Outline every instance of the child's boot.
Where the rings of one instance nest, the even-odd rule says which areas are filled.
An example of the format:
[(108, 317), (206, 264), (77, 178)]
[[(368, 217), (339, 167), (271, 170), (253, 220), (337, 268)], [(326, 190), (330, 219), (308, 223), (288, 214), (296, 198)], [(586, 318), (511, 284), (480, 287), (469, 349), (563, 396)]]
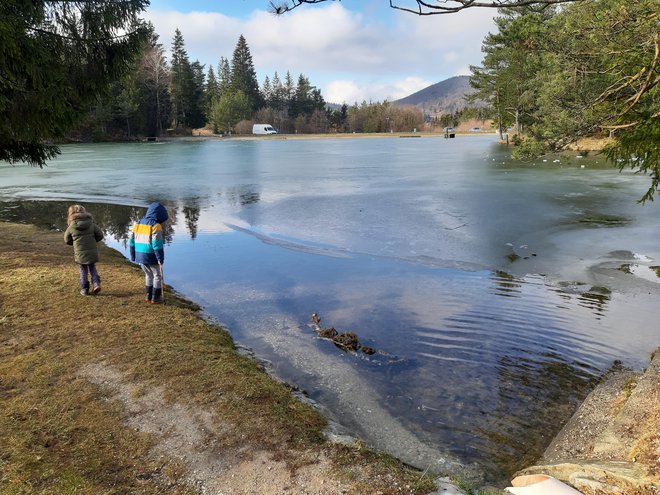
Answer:
[(162, 288), (154, 288), (153, 291), (153, 297), (151, 301), (152, 304), (162, 304)]
[(145, 301), (147, 302), (151, 302), (153, 295), (153, 286), (146, 286), (146, 292)]

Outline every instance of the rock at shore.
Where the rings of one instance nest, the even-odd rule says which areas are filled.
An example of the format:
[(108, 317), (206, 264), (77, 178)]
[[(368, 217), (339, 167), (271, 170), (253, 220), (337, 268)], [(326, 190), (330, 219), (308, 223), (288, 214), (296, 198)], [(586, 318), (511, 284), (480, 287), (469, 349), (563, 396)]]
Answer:
[(538, 465), (527, 468), (517, 474), (546, 474), (568, 483), (585, 495), (660, 495), (660, 348), (651, 357), (651, 363), (644, 372), (621, 371), (615, 373), (597, 387), (588, 397), (546, 450)]

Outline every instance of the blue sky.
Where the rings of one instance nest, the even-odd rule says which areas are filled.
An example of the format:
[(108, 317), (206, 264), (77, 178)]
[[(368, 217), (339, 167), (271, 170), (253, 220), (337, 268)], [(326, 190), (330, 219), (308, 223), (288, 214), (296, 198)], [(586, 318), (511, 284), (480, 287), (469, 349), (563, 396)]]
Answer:
[(406, 96), (435, 83), (456, 75), (469, 74), (469, 66), (481, 63), (481, 41), (488, 32), (494, 30), (492, 19), (495, 9), (471, 9), (457, 14), (422, 17), (391, 9), (388, 0), (356, 0), (330, 1), (315, 5), (302, 6), (280, 17), (269, 13), (269, 0), (152, 0), (144, 16), (153, 23), (164, 47), (169, 50), (175, 29), (179, 28), (183, 35), (189, 58), (215, 68), (221, 56), (231, 59), (238, 37), (243, 34), (250, 49), (260, 85), (267, 74), (271, 79), (276, 70), (282, 80), (288, 70), (296, 81), (301, 72), (316, 86), (320, 88), (326, 101), (334, 103), (393, 100)]

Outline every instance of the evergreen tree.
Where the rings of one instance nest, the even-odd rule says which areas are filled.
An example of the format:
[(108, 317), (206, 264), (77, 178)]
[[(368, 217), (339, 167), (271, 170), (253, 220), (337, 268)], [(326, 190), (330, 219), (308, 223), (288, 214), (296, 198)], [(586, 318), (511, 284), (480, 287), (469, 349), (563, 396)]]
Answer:
[(231, 70), (229, 62), (227, 58), (221, 56), (218, 66), (218, 96), (221, 96), (230, 89), (231, 85)]
[(621, 167), (627, 166), (651, 176), (651, 185), (641, 200), (652, 200), (660, 187), (660, 44), (657, 26), (657, 0), (604, 0), (596, 2), (580, 2), (557, 11), (550, 9), (539, 12), (524, 10), (514, 14), (506, 10), (497, 22), (499, 32), (487, 38), (484, 45), (485, 57), (483, 66), (474, 70), (473, 85), (502, 111), (510, 108), (525, 126), (525, 135), (521, 145), (513, 150), (516, 156), (536, 156), (549, 150), (561, 150), (582, 136), (610, 134), (617, 139), (604, 150)]
[(262, 107), (262, 101), (255, 70), (249, 48), (243, 35), (240, 36), (234, 51), (231, 64), (231, 88), (233, 92), (242, 91), (249, 101), (250, 107), (253, 112)]
[(199, 61), (194, 68), (189, 60), (182, 34), (177, 27), (172, 44), (172, 54), (170, 84), (170, 91), (172, 107), (172, 128), (189, 127), (198, 124), (201, 112), (200, 107), (201, 102), (199, 84), (200, 68)]
[(286, 96), (285, 91), (278, 74), (276, 70), (273, 77), (271, 87), (272, 85), (272, 90), (270, 99), (268, 103), (271, 107), (277, 111), (281, 111), (285, 108)]
[(0, 159), (11, 162), (24, 161), (32, 165), (42, 166), (59, 152), (58, 147), (44, 142), (49, 139), (63, 138), (95, 104), (98, 98), (109, 95), (113, 84), (127, 72), (148, 36), (148, 30), (138, 16), (148, 5), (148, 0), (127, 0), (120, 2), (74, 2), (3, 0), (0, 4), (0, 120)]
[(208, 118), (213, 100), (219, 98), (218, 82), (216, 79), (214, 69), (213, 71), (213, 66), (210, 66), (208, 72), (206, 81), (205, 94), (205, 106), (204, 110)]
[(529, 9), (502, 9), (495, 21), (498, 28), (498, 33), (487, 35), (483, 42), (482, 50), (485, 54), (481, 67), (471, 66), (472, 74), (470, 83), (478, 91), (469, 97), (471, 101), (483, 100), (488, 102), (495, 111), (497, 117), (499, 131), (513, 122), (517, 133), (521, 133), (524, 126), (532, 123), (536, 104), (535, 94), (537, 87), (535, 81), (536, 75), (544, 66), (542, 61), (543, 37), (547, 29), (546, 24), (554, 14), (554, 9), (545, 9), (540, 12)]
[(262, 96), (262, 100), (266, 106), (270, 106), (270, 103), (272, 99), (273, 93), (271, 84), (268, 75), (266, 75), (261, 89)]
[(205, 84), (204, 65), (197, 60), (190, 65), (190, 67), (192, 78), (192, 83), (190, 91), (190, 109), (187, 122), (188, 126), (195, 128), (203, 127), (205, 124), (205, 92), (204, 90)]
[(172, 127), (176, 128), (184, 124), (186, 116), (187, 108), (185, 97), (189, 90), (190, 83), (189, 76), (189, 62), (183, 37), (181, 31), (177, 28), (173, 39), (171, 51), (172, 58), (171, 62), (170, 83), (170, 91), (172, 107)]
[(283, 87), (283, 92), (284, 102), (287, 107), (290, 105), (294, 97), (295, 91), (295, 86), (291, 75), (289, 71), (287, 71), (284, 82)]
[(652, 200), (660, 189), (660, 38), (658, 30), (658, 0), (604, 0), (571, 6), (560, 11), (549, 26), (552, 38), (548, 37), (545, 76), (536, 80), (539, 85), (539, 97), (538, 126), (532, 130), (534, 135), (555, 149), (561, 149), (578, 137), (598, 133), (616, 138), (613, 144), (606, 148), (606, 154), (620, 167), (627, 167), (651, 176), (651, 185), (640, 201)]
[(325, 103), (321, 95), (320, 90), (311, 85), (307, 77), (300, 73), (289, 111), (290, 116), (295, 118), (300, 115), (310, 115), (316, 110), (323, 110), (325, 106)]

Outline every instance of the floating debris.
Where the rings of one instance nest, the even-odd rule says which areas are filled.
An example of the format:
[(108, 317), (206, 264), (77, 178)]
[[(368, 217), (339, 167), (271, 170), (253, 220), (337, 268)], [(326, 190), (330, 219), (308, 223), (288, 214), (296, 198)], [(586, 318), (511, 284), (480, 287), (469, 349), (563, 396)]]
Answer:
[(342, 333), (335, 336), (332, 339), (335, 344), (336, 345), (347, 350), (356, 351), (362, 347), (359, 343), (358, 338), (356, 334), (351, 332), (346, 333)]
[(320, 337), (332, 340), (335, 345), (343, 350), (353, 352), (360, 351), (367, 355), (372, 355), (376, 354), (389, 358), (389, 363), (402, 362), (406, 359), (399, 358), (383, 351), (378, 351), (371, 347), (362, 345), (359, 341), (358, 335), (353, 332), (339, 332), (333, 327), (324, 328), (320, 326), (321, 318), (317, 313), (312, 313), (311, 318), (311, 326)]
[(334, 327), (329, 327), (331, 328), (323, 329), (318, 332), (321, 337), (325, 338), (334, 339), (334, 337), (338, 336), (338, 332), (337, 331)]

